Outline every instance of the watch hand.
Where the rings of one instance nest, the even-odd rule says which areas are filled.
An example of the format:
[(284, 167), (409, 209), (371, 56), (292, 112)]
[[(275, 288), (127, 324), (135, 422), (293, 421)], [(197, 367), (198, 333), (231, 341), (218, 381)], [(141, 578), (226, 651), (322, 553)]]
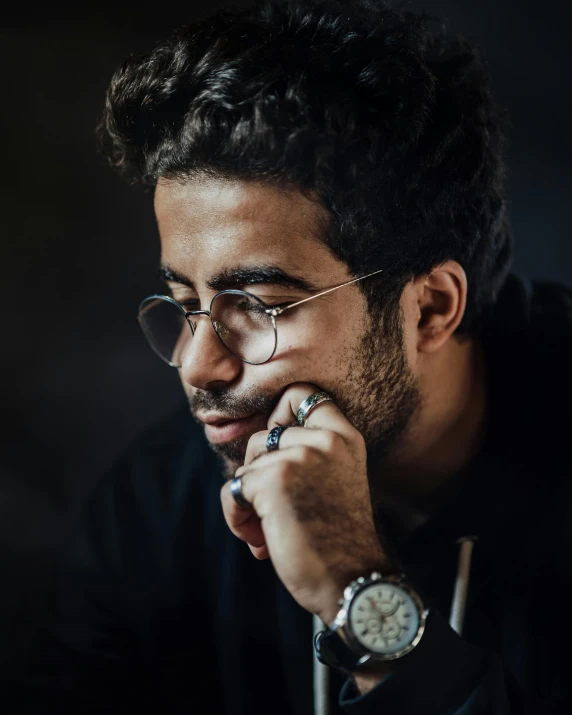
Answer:
[(372, 608), (374, 610), (378, 613), (381, 618), (382, 622), (385, 623), (386, 621), (386, 617), (381, 611), (377, 603), (373, 597), (368, 597), (368, 601), (369, 601)]

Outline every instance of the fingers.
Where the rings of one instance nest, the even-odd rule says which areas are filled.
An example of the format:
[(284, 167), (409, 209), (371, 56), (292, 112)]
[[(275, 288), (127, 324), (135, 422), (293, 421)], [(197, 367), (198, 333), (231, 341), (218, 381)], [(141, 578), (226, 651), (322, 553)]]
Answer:
[[(333, 401), (324, 401), (313, 408), (309, 414), (304, 427), (298, 426), (290, 427), (281, 434), (279, 440), (279, 449), (283, 450), (296, 445), (312, 446), (330, 453), (340, 446), (336, 434), (347, 443), (359, 444), (362, 440), (360, 434), (340, 411)], [(268, 430), (284, 425), (296, 423), (296, 414), (301, 403), (308, 397), (320, 389), (310, 384), (294, 384), (287, 389), (275, 409), (269, 417)], [(244, 465), (248, 465), (267, 452), (266, 442), (269, 431), (255, 433), (250, 439), (247, 448)]]
[[(279, 442), (279, 451), (298, 446), (305, 446), (317, 448), (325, 452), (329, 452), (336, 449), (339, 441), (343, 439), (339, 434), (330, 430), (307, 429), (300, 427), (290, 427), (281, 434)], [(267, 454), (273, 455), (277, 452), (267, 452), (266, 443), (269, 431), (255, 433), (250, 439), (247, 448), (244, 465), (247, 466), (256, 460)]]
[[(252, 505), (247, 508), (239, 507), (230, 492), (229, 483), (225, 484), (220, 492), (225, 519), (233, 534), (248, 544), (255, 558), (264, 559), (269, 557), (269, 550), (262, 525), (272, 526), (277, 517), (277, 511), (282, 509), (284, 500), (279, 495), (282, 476), (289, 470), (311, 469), (312, 463), (321, 465), (323, 459), (332, 464), (342, 464), (349, 445), (355, 446), (362, 438), (333, 402), (324, 401), (312, 409), (306, 421), (306, 427), (292, 426), (282, 432), (279, 441), (279, 449), (268, 453), (266, 446), (268, 431), (258, 432), (249, 439), (244, 465), (236, 471), (236, 476), (243, 476), (242, 495)], [(288, 425), (296, 421), (296, 413), (304, 400), (320, 389), (312, 384), (296, 384), (290, 386), (284, 393), (268, 421), (269, 430), (280, 425)], [(359, 454), (354, 449), (350, 449), (351, 454)]]
[(264, 560), (270, 557), (269, 551), (267, 546), (265, 545), (261, 547), (255, 547), (248, 543), (248, 545), (253, 555), (259, 560)]
[[(269, 554), (262, 525), (264, 517), (274, 513), (275, 498), (280, 488), (280, 467), (284, 466), (282, 457), (276, 452), (264, 455), (253, 465), (240, 467), (236, 472), (236, 476), (242, 477), (242, 494), (245, 500), (250, 503), (250, 507), (242, 507), (238, 505), (230, 491), (230, 480), (221, 488), (221, 502), (225, 519), (233, 534), (248, 544), (253, 554), (259, 559), (268, 558)], [(294, 450), (289, 450), (291, 462), (298, 464), (304, 461), (308, 456), (305, 452), (306, 448), (302, 447), (297, 454)]]
[(228, 482), (221, 488), (221, 502), (225, 519), (229, 527), (233, 534), (242, 540), (247, 542), (251, 548), (260, 548), (265, 547), (265, 541), (260, 519), (253, 507), (247, 508), (239, 507), (230, 492), (230, 482)]
[[(339, 434), (349, 440), (355, 440), (357, 431), (342, 413), (333, 401), (323, 401), (311, 410), (305, 423), (306, 427), (322, 429), (329, 429)], [(281, 425), (287, 424), (297, 420), (297, 412), (302, 402), (312, 394), (321, 391), (319, 387), (310, 384), (298, 383), (290, 386), (283, 394), (279, 402), (269, 418), (268, 429)], [(287, 435), (288, 430), (283, 436)]]

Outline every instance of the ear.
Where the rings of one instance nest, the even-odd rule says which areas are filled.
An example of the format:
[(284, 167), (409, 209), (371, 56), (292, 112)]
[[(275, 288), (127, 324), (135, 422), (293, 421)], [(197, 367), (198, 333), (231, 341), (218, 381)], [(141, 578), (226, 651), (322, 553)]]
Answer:
[(429, 275), (421, 276), (413, 282), (417, 299), (417, 348), (419, 352), (434, 353), (440, 349), (454, 332), (462, 320), (466, 308), (467, 288), (467, 280), (465, 272), (460, 264), (451, 260), (434, 268)]

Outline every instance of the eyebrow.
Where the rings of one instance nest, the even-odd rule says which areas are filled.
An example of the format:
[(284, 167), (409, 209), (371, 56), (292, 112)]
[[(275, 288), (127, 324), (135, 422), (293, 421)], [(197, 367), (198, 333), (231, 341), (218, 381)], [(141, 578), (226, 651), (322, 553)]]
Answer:
[[(211, 277), (206, 283), (208, 288), (215, 291), (220, 291), (250, 285), (274, 285), (306, 292), (315, 292), (320, 289), (311, 282), (303, 278), (288, 273), (274, 265), (264, 264), (223, 270)], [(158, 270), (158, 277), (165, 282), (176, 282), (191, 288), (195, 288), (191, 280), (167, 265), (161, 265)]]

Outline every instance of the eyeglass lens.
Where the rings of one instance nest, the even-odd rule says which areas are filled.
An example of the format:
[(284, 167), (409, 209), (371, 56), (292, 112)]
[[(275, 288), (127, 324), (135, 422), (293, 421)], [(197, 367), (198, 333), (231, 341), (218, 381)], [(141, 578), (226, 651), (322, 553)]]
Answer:
[[(237, 291), (219, 293), (211, 304), (212, 325), (220, 339), (230, 352), (244, 361), (253, 364), (260, 364), (270, 359), (276, 348), (277, 335), (272, 317), (265, 312), (266, 306), (262, 302), (246, 293)], [(188, 351), (200, 316), (189, 316), (188, 321), (178, 304), (157, 296), (153, 296), (143, 301), (139, 313), (139, 321), (143, 331), (152, 348), (163, 360), (176, 367), (181, 367)]]

